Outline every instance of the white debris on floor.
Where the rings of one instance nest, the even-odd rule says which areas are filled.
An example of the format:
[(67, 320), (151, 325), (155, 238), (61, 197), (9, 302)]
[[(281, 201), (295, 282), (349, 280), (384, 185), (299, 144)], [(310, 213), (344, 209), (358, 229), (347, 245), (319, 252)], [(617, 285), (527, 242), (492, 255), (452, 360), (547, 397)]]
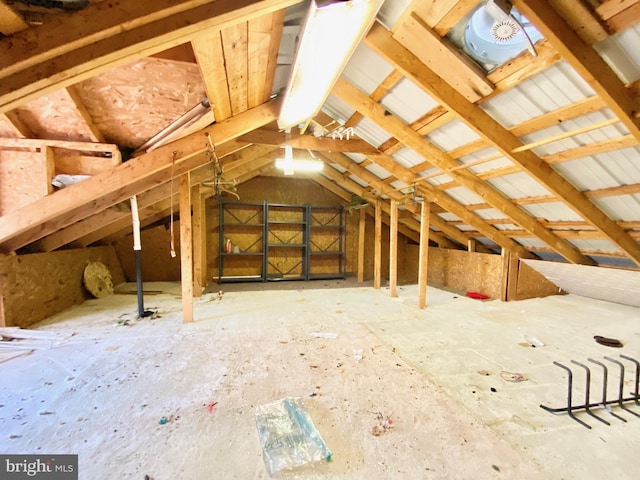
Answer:
[[(133, 479), (268, 478), (255, 421), (255, 407), (287, 397), (300, 397), (333, 455), (331, 460), (293, 472), (285, 478), (392, 479), (549, 479), (633, 478), (637, 469), (634, 456), (640, 419), (627, 415), (627, 425), (613, 419), (610, 428), (601, 423), (589, 431), (564, 415), (551, 415), (538, 406), (566, 403), (566, 377), (552, 362), (622, 354), (639, 357), (638, 309), (570, 296), (507, 303), (474, 300), (430, 287), (427, 309), (417, 310), (417, 286), (400, 287), (400, 301), (390, 298), (387, 291), (367, 287), (311, 289), (303, 282), (289, 289), (251, 291), (220, 288), (195, 300), (195, 323), (181, 324), (180, 284), (155, 283), (144, 286), (159, 293), (145, 299), (145, 308), (156, 312), (152, 317), (136, 320), (136, 296), (118, 295), (92, 300), (39, 324), (36, 331), (65, 336), (64, 343), (4, 362), (0, 371), (0, 435), (3, 453), (78, 453), (81, 479)], [(594, 334), (621, 339), (625, 346), (616, 350), (594, 343)], [(532, 348), (525, 337), (537, 337), (545, 346)]]

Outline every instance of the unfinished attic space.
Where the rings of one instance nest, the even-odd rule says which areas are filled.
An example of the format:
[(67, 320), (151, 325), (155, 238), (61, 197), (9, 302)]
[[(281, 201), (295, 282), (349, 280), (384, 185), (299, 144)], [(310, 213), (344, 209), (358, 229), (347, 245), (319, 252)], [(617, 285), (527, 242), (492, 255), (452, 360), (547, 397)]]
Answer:
[(0, 478), (131, 479), (536, 479), (637, 479), (640, 425), (640, 0), (112, 0), (0, 0)]

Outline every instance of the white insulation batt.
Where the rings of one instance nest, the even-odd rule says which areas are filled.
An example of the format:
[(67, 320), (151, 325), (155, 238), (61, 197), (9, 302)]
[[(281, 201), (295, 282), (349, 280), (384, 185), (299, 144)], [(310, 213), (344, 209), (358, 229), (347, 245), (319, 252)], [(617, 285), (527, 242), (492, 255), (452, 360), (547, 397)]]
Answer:
[(522, 260), (528, 265), (544, 276), (548, 280), (569, 293), (591, 298), (638, 307), (640, 307), (640, 272), (636, 271), (552, 262), (533, 260)]

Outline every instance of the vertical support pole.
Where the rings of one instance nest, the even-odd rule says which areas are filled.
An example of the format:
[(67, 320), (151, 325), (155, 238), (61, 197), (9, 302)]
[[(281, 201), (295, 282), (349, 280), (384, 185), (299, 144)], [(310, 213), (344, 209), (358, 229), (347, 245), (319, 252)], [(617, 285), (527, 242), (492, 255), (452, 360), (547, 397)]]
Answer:
[(501, 301), (507, 302), (508, 298), (508, 284), (509, 268), (509, 264), (510, 252), (502, 246), (501, 251), (502, 278), (501, 287)]
[(374, 289), (381, 289), (381, 263), (382, 229), (382, 215), (381, 200), (377, 198), (375, 205), (375, 218), (374, 263)]
[(517, 293), (519, 270), (519, 259), (518, 255), (503, 248), (501, 253), (502, 259), (502, 282), (501, 301), (511, 301), (517, 299)]
[(54, 192), (53, 186), (51, 182), (55, 174), (55, 161), (54, 152), (52, 148), (47, 146), (42, 149), (42, 153), (44, 157), (45, 173), (46, 179), (45, 177), (47, 193), (50, 194)]
[(358, 248), (357, 280), (359, 284), (364, 282), (365, 247), (366, 221), (366, 212), (364, 207), (359, 210), (359, 225)]
[[(4, 306), (3, 281), (0, 277), (0, 327), (6, 327), (7, 325), (4, 310)], [(0, 261), (4, 260), (0, 257)]]
[(180, 221), (180, 236), (181, 270), (182, 302), (183, 318), (183, 322), (188, 323), (193, 322), (193, 262), (192, 241), (191, 197), (190, 178), (190, 173), (188, 172), (180, 177), (179, 199)]
[(203, 256), (203, 244), (202, 240), (203, 232), (202, 226), (203, 218), (203, 203), (200, 188), (200, 183), (192, 188), (192, 192), (193, 216), (192, 220), (193, 232), (193, 261), (194, 289), (193, 293), (194, 297), (201, 297), (204, 286), (204, 279), (202, 258)]
[(474, 239), (469, 239), (467, 243), (468, 243), (468, 252), (476, 252), (477, 250), (477, 241)]
[(419, 259), (418, 286), (418, 308), (423, 309), (426, 305), (427, 288), (428, 268), (428, 255), (429, 241), (430, 219), (430, 203), (426, 198), (422, 203), (421, 215), (420, 234)]
[(398, 205), (397, 201), (391, 200), (390, 219), (390, 246), (389, 269), (390, 295), (392, 297), (397, 297), (397, 272), (398, 260), (397, 256), (398, 248)]

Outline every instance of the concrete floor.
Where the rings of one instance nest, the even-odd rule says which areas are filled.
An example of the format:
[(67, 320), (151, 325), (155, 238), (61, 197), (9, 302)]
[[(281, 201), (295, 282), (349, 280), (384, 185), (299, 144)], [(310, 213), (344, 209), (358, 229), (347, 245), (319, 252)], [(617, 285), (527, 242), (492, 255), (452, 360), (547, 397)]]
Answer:
[[(435, 479), (565, 479), (636, 478), (640, 418), (615, 406), (611, 410), (629, 421), (624, 423), (600, 408), (596, 413), (611, 422), (610, 427), (579, 413), (593, 428), (589, 430), (564, 415), (551, 415), (538, 405), (566, 406), (566, 374), (551, 362), (618, 357), (620, 353), (640, 359), (639, 309), (570, 295), (508, 303), (473, 300), (448, 291), (429, 288), (427, 309), (418, 310), (416, 285), (401, 287), (398, 298), (390, 298), (387, 290), (338, 281), (214, 286), (195, 303), (196, 323), (182, 325), (178, 283), (145, 284), (145, 289), (163, 291), (145, 298), (145, 307), (158, 313), (154, 318), (136, 320), (136, 296), (120, 295), (89, 301), (39, 324), (37, 329), (69, 335), (63, 344), (4, 362), (0, 371), (0, 436), (3, 453), (79, 453), (80, 479), (133, 479), (267, 478), (254, 418), (255, 406), (289, 396), (301, 396), (334, 455), (332, 462), (281, 476), (288, 478), (376, 479), (380, 478)], [(618, 338), (626, 345), (621, 350), (595, 344), (593, 335)], [(583, 402), (585, 376), (576, 366), (574, 402)], [(371, 435), (379, 415), (393, 419), (393, 426), (380, 436)], [(609, 398), (617, 396), (618, 367), (610, 367)], [(592, 397), (600, 396), (601, 373), (594, 367)], [(633, 391), (633, 368), (625, 375), (625, 396)], [(529, 347), (524, 338), (534, 336), (546, 345), (535, 348)], [(510, 382), (508, 373), (524, 375), (526, 381)], [(317, 338), (315, 332), (335, 333), (337, 338)], [(353, 354), (362, 349), (361, 361)]]

